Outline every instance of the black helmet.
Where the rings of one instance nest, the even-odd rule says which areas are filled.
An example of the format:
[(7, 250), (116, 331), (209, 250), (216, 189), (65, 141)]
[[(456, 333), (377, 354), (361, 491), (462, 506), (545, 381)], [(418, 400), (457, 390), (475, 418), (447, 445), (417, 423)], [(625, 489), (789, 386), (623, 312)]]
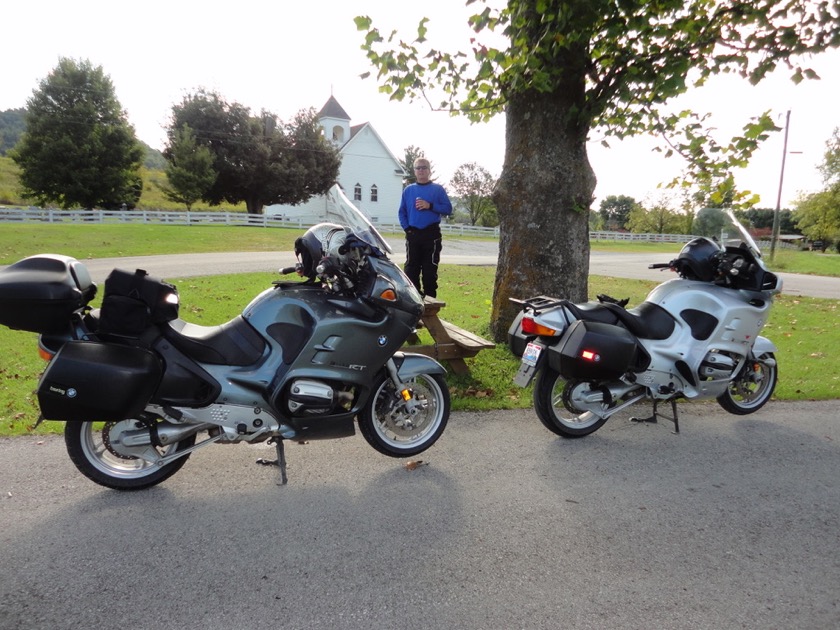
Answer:
[(681, 250), (677, 258), (678, 263), (676, 267), (681, 277), (691, 280), (710, 282), (716, 277), (716, 259), (721, 250), (715, 242), (705, 237), (698, 237), (686, 243)]
[(324, 257), (338, 254), (347, 237), (347, 229), (340, 225), (331, 223), (321, 223), (313, 226), (295, 241), (295, 252), (302, 265), (301, 271), (305, 277), (313, 278), (317, 275), (316, 268)]

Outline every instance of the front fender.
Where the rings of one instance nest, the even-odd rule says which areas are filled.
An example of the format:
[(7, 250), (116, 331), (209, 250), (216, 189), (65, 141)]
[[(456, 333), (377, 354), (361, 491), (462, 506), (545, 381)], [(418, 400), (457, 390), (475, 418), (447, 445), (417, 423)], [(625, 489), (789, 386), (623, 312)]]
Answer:
[(753, 356), (758, 357), (767, 353), (776, 353), (778, 352), (775, 344), (764, 336), (758, 336), (752, 350)]
[(437, 374), (446, 375), (446, 369), (438, 362), (427, 356), (419, 354), (398, 352), (393, 357), (399, 377), (402, 381), (424, 374)]

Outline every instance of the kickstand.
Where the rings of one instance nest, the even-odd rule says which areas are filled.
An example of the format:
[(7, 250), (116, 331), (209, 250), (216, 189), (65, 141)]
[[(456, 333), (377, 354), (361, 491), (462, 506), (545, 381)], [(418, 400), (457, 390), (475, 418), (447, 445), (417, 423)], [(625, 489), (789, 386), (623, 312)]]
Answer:
[(287, 474), (287, 468), (284, 448), (283, 439), (273, 439), (277, 455), (277, 460), (269, 460), (262, 458), (257, 459), (256, 463), (267, 466), (278, 466), (280, 469), (280, 482), (276, 485), (286, 485), (288, 481)]
[(657, 423), (660, 416), (674, 423), (675, 433), (679, 433), (679, 420), (675, 397), (666, 401), (671, 404), (672, 414), (671, 418), (658, 412), (659, 399), (654, 399), (653, 406), (652, 415), (646, 418), (630, 417), (631, 422)]

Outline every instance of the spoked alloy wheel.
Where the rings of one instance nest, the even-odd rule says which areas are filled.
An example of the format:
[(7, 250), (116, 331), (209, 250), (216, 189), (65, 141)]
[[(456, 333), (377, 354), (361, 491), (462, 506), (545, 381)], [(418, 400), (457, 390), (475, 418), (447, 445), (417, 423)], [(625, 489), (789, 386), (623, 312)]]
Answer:
[[(547, 429), (564, 438), (579, 438), (592, 433), (601, 427), (608, 420), (590, 411), (575, 408), (575, 397), (580, 388), (589, 388), (589, 384), (582, 382), (567, 382), (556, 370), (546, 367), (537, 373), (533, 394), (535, 410), (539, 419)], [(609, 405), (603, 404), (604, 411), (608, 409)]]
[(738, 415), (745, 415), (757, 411), (769, 401), (774, 391), (778, 378), (778, 371), (775, 356), (771, 353), (766, 353), (760, 357), (748, 360), (738, 375), (730, 383), (727, 390), (716, 399), (721, 407), (730, 413)]
[[(138, 424), (135, 420), (125, 420), (120, 422), (67, 422), (65, 429), (65, 443), (70, 458), (79, 471), (94, 482), (113, 489), (124, 490), (135, 490), (150, 487), (163, 481), (179, 470), (185, 463), (190, 455), (185, 455), (163, 466), (150, 463), (140, 458), (119, 453), (112, 444), (112, 440), (117, 441), (123, 431), (136, 429)], [(194, 434), (176, 443), (163, 447), (157, 447), (157, 451), (162, 455), (172, 454), (189, 448), (195, 444), (196, 436)]]
[(417, 406), (412, 414), (389, 378), (383, 374), (377, 381), (369, 400), (359, 417), (360, 431), (368, 443), (379, 452), (392, 457), (407, 457), (421, 452), (431, 447), (444, 431), (450, 412), (450, 399), (448, 389), (442, 376), (421, 374), (407, 381)]

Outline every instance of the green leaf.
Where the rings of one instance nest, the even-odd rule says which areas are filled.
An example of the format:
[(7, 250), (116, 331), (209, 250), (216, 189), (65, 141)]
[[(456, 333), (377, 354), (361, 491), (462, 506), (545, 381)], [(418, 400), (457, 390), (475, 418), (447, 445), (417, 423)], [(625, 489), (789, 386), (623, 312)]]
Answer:
[(371, 18), (367, 16), (355, 16), (354, 20), (357, 30), (361, 31), (370, 29), (372, 22)]

